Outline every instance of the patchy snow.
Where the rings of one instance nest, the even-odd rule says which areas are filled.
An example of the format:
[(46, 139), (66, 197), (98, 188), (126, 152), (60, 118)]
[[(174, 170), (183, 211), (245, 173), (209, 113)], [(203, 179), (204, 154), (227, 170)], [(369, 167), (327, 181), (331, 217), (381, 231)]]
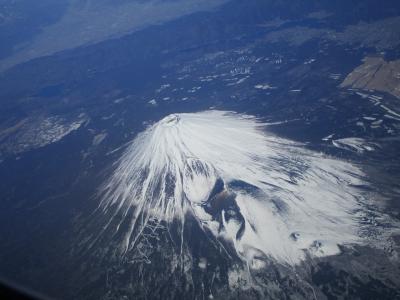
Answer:
[(94, 136), (92, 143), (93, 146), (97, 146), (101, 144), (107, 136), (108, 134), (105, 132), (101, 132), (103, 133), (100, 133)]
[(24, 125), (17, 131), (15, 135), (9, 138), (7, 142), (3, 144), (1, 150), (7, 153), (11, 153), (16, 154), (35, 149), (44, 147), (48, 145), (59, 141), (71, 133), (79, 129), (82, 125), (88, 121), (86, 114), (81, 114), (70, 119), (59, 116), (42, 117), (26, 119)]
[(268, 84), (257, 84), (259, 85), (255, 85), (254, 88), (263, 90), (276, 89), (276, 87), (271, 86)]
[(359, 153), (362, 153), (366, 151), (373, 151), (377, 148), (377, 144), (370, 143), (365, 140), (361, 138), (349, 137), (350, 138), (346, 138), (334, 140), (333, 139), (332, 143), (335, 147)]
[(158, 104), (156, 100), (154, 99), (150, 99), (152, 100), (148, 101), (148, 104), (152, 106), (157, 106)]

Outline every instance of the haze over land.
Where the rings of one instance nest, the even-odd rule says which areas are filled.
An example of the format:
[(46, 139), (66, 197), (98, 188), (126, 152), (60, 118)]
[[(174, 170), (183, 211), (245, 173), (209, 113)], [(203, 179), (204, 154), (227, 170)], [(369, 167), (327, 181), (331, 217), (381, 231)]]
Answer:
[[(11, 54), (0, 61), (0, 71), (3, 71), (17, 64), (25, 62), (38, 57), (50, 55), (61, 51), (102, 41), (111, 38), (117, 38), (123, 35), (128, 34), (151, 25), (160, 24), (196, 12), (210, 10), (216, 8), (229, 0), (169, 0), (131, 1), (125, 0), (113, 1), (105, 0), (99, 1), (63, 0), (57, 5), (65, 9), (60, 18), (48, 24), (43, 24), (33, 38), (18, 44), (13, 45), (13, 50)], [(18, 12), (12, 2), (0, 5), (4, 12), (0, 17), (0, 28), (14, 22), (18, 25), (18, 15), (14, 16)], [(48, 6), (44, 5), (44, 9), (51, 9), (56, 4), (50, 3)], [(37, 4), (25, 3), (26, 6), (34, 6)]]

